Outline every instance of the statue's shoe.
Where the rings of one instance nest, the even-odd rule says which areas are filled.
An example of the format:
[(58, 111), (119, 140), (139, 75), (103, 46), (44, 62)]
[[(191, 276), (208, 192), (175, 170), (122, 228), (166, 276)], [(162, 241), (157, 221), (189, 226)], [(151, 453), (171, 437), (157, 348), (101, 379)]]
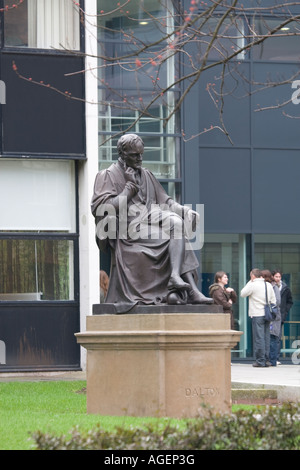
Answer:
[(184, 282), (180, 276), (173, 276), (175, 277), (171, 277), (168, 283), (168, 290), (190, 290), (191, 288), (190, 284)]
[(211, 304), (213, 303), (213, 299), (205, 296), (200, 291), (190, 290), (189, 293), (187, 301), (188, 304)]

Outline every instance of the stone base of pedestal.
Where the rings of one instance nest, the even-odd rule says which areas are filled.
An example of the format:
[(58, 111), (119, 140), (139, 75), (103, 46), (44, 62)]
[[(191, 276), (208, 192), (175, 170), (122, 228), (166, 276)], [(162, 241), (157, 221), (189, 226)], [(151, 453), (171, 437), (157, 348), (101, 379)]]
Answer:
[[(225, 412), (230, 411), (231, 403), (231, 349), (238, 343), (241, 333), (230, 329), (230, 316), (222, 313), (162, 313), (153, 314), (95, 315), (87, 317), (87, 331), (76, 335), (78, 342), (87, 349), (87, 413), (109, 415), (185, 417), (197, 417), (203, 410), (202, 404), (211, 405), (216, 411)], [(213, 307), (206, 306), (207, 312)], [(189, 306), (184, 306), (185, 311)]]

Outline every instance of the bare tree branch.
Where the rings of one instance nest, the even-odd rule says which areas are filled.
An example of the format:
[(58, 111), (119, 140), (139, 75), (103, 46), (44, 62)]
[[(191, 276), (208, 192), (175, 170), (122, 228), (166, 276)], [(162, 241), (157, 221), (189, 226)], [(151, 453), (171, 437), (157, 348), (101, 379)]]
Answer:
[[(137, 114), (126, 128), (120, 128), (115, 135), (133, 129), (140, 120), (148, 116), (162, 122), (166, 128), (181, 108), (190, 92), (209, 71), (215, 69), (218, 74), (218, 88), (208, 83), (206, 89), (218, 112), (219, 122), (199, 132), (197, 136), (216, 130), (220, 131), (232, 142), (225, 125), (225, 98), (244, 83), (246, 89), (245, 94), (256, 94), (267, 89), (291, 84), (297, 77), (300, 72), (295, 72), (287, 77), (258, 82), (244, 74), (243, 65), (250, 54), (261, 50), (272, 41), (285, 40), (299, 37), (300, 45), (300, 2), (276, 1), (271, 5), (245, 6), (240, 0), (190, 0), (189, 9), (184, 11), (179, 3), (168, 0), (157, 0), (157, 11), (151, 11), (147, 3), (123, 0), (107, 11), (99, 11), (96, 18), (87, 15), (77, 2), (71, 0), (80, 9), (81, 21), (88, 29), (97, 19), (98, 25), (98, 54), (86, 56), (99, 59), (97, 67), (89, 70), (99, 82), (99, 97), (98, 104), (123, 112), (132, 111)], [(18, 65), (13, 63), (13, 68), (20, 78), (35, 85), (44, 86), (72, 100), (81, 100), (67, 91), (59, 90), (50, 84), (44, 84), (36, 77), (26, 77), (18, 69)], [(146, 20), (151, 23), (151, 31), (156, 34), (143, 34), (139, 25), (138, 6), (142, 6), (141, 10)], [(255, 112), (286, 107), (291, 101), (290, 96), (280, 102), (258, 107)], [(111, 78), (125, 75), (130, 83), (129, 90), (115, 84)], [(167, 111), (163, 117), (152, 112), (153, 107), (163, 103)], [(79, 70), (65, 75), (85, 74), (86, 70)], [(228, 92), (228, 77), (233, 81), (232, 90)], [(168, 73), (172, 68), (180, 70), (180, 73)], [(170, 94), (176, 94), (176, 99), (169, 100)], [(283, 113), (288, 117), (292, 117), (290, 113)], [(292, 13), (297, 6), (297, 14)]]

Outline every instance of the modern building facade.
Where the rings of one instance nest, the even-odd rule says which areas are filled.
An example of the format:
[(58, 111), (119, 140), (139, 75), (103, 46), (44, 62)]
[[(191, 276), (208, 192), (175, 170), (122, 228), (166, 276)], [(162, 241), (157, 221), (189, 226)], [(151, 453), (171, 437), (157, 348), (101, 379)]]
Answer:
[[(1, 1), (0, 23), (1, 27), (0, 67), (1, 81), (5, 84), (6, 100), (1, 106), (0, 216), (0, 370), (77, 369), (81, 367), (80, 350), (73, 335), (80, 329), (81, 296), (80, 289), (88, 279), (80, 285), (80, 263), (85, 263), (84, 230), (80, 241), (80, 220), (89, 215), (80, 208), (88, 205), (88, 196), (79, 197), (80, 190), (85, 195), (83, 179), (85, 162), (87, 158), (85, 93), (85, 78), (83, 74), (71, 74), (84, 69), (84, 27), (81, 23), (79, 10), (72, 1), (35, 1), (30, 0), (22, 2)], [(95, 278), (95, 293), (97, 289), (97, 282)]]
[[(0, 371), (79, 369), (85, 366), (85, 356), (76, 343), (74, 333), (85, 329), (85, 318), (99, 300), (99, 268), (109, 271), (109, 257), (100, 256), (95, 241), (94, 221), (89, 211), (95, 174), (116, 160), (116, 134), (129, 130), (140, 134), (145, 143), (144, 165), (152, 171), (168, 192), (184, 204), (204, 204), (204, 246), (197, 252), (201, 268), (201, 286), (205, 295), (216, 271), (223, 270), (228, 273), (231, 286), (238, 292), (248, 280), (250, 268), (281, 269), (293, 295), (294, 303), (284, 330), (285, 347), (289, 347), (299, 337), (300, 311), (300, 221), (298, 215), (300, 161), (299, 120), (286, 117), (280, 107), (256, 113), (257, 103), (261, 106), (290, 100), (294, 90), (290, 80), (275, 88), (267, 88), (258, 94), (254, 93), (259, 84), (277, 76), (295, 77), (299, 68), (299, 36), (289, 36), (267, 41), (239, 57), (243, 74), (232, 71), (225, 84), (229, 91), (224, 99), (224, 119), (232, 141), (214, 127), (218, 121), (218, 113), (207, 92), (207, 83), (218, 83), (219, 70), (215, 67), (207, 71), (189, 93), (181, 109), (163, 127), (161, 118), (173, 107), (184, 90), (181, 86), (172, 88), (151, 106), (151, 113), (136, 122), (138, 105), (151, 102), (154, 80), (159, 79), (162, 88), (172, 83), (176, 74), (188, 72), (188, 64), (171, 57), (156, 75), (149, 57), (140, 59), (149, 65), (132, 70), (104, 64), (102, 56), (114, 57), (133, 48), (132, 42), (123, 39), (131, 36), (149, 45), (163, 33), (146, 19), (145, 10), (156, 18), (168, 18), (163, 24), (164, 31), (172, 30), (172, 12), (178, 8), (177, 2), (168, 2), (164, 8), (158, 0), (130, 1), (130, 14), (111, 7), (109, 0), (87, 0), (78, 4), (70, 0), (26, 0), (22, 2), (0, 1), (0, 78), (3, 85), (0, 97), (1, 142), (0, 177)], [(252, 358), (251, 326), (247, 314), (247, 302), (240, 298), (234, 309), (236, 328), (244, 332), (238, 349), (232, 355), (240, 360)], [(264, 21), (256, 27), (280, 21), (278, 17), (266, 12)], [(249, 10), (238, 27), (246, 29), (253, 19)], [(295, 101), (289, 103), (286, 114), (297, 116), (299, 112)], [(213, 50), (207, 60), (216, 60), (218, 52)], [(198, 132), (212, 126), (211, 132)], [(187, 11), (191, 2), (183, 2)]]
[[(184, 201), (202, 202), (205, 207), (205, 242), (201, 255), (202, 276), (205, 288), (212, 280), (213, 273), (220, 269), (228, 272), (230, 283), (238, 293), (249, 278), (250, 269), (254, 267), (271, 270), (280, 269), (284, 274), (283, 279), (291, 287), (294, 303), (284, 328), (284, 348), (290, 348), (294, 341), (300, 339), (299, 282), (299, 256), (300, 228), (297, 208), (299, 197), (299, 186), (297, 182), (300, 169), (299, 152), (299, 106), (292, 101), (296, 77), (299, 71), (299, 37), (292, 34), (297, 31), (297, 24), (291, 23), (287, 26), (289, 34), (270, 39), (238, 56), (236, 60), (240, 65), (236, 70), (233, 64), (224, 81), (224, 108), (223, 119), (233, 143), (222, 133), (217, 130), (206, 132), (184, 145)], [(188, 96), (183, 112), (184, 125), (190, 136), (219, 122), (215, 104), (207, 92), (207, 83), (216, 83), (216, 90), (220, 92), (221, 66), (207, 71)], [(286, 18), (284, 10), (276, 11), (267, 8), (277, 2), (241, 2), (246, 10), (232, 35), (238, 41), (243, 30), (247, 42), (247, 28), (253, 27), (257, 32), (265, 32), (279, 24)], [(244, 332), (236, 355), (245, 358), (252, 356), (252, 344), (251, 325), (247, 313), (247, 301), (239, 297), (234, 313), (237, 328)], [(251, 7), (262, 4), (264, 9), (263, 14), (254, 16)], [(220, 52), (213, 50), (210, 55), (210, 61), (217, 59)], [(299, 6), (294, 6), (289, 14), (299, 14)], [(283, 82), (279, 87), (267, 86), (273, 82)], [(224, 41), (224, 49), (233, 47)], [(256, 111), (265, 107), (270, 109), (263, 111)], [(284, 108), (280, 103), (287, 103)]]

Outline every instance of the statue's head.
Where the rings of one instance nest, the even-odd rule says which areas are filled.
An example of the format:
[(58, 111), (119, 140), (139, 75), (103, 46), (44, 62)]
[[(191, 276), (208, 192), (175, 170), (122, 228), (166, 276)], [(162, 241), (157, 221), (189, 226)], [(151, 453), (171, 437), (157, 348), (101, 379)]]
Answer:
[(127, 166), (136, 169), (140, 168), (142, 164), (142, 160), (144, 149), (144, 144), (142, 140), (138, 135), (134, 134), (125, 134), (118, 140), (117, 147), (118, 153), (120, 157), (124, 160)]

